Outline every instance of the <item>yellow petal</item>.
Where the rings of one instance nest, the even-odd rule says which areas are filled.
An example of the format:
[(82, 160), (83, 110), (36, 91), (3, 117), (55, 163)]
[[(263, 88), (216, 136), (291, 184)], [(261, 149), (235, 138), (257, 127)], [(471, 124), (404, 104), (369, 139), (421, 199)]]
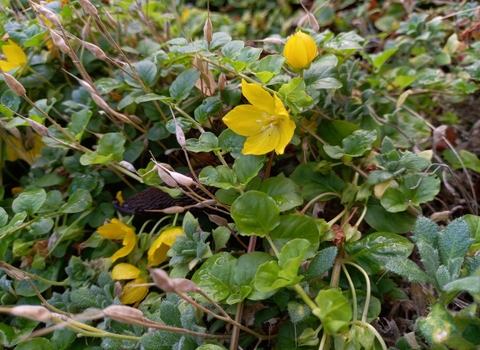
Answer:
[(279, 126), (280, 136), (278, 144), (275, 148), (276, 155), (277, 154), (283, 154), (286, 147), (291, 140), (293, 136), (296, 125), (295, 124), (290, 118), (284, 118), (286, 119), (281, 119), (278, 125)]
[(164, 262), (167, 258), (167, 253), (170, 248), (176, 240), (178, 235), (184, 235), (182, 228), (178, 227), (173, 227), (175, 228), (170, 228), (161, 233), (161, 235), (153, 242), (148, 251), (148, 266), (155, 266), (159, 265)]
[(8, 40), (10, 44), (11, 45), (6, 45), (2, 46), (2, 50), (6, 57), (8, 62), (10, 62), (17, 65), (15, 66), (17, 67), (27, 62), (27, 57), (21, 48), (14, 41), (10, 40)]
[(114, 262), (118, 259), (126, 256), (131, 252), (132, 252), (136, 245), (136, 236), (133, 230), (130, 230), (126, 235), (122, 243), (124, 246), (115, 253), (111, 258), (112, 262)]
[(250, 136), (246, 141), (243, 148), (242, 153), (245, 154), (262, 155), (267, 153), (275, 149), (278, 145), (280, 137), (279, 129), (276, 125), (271, 127), (269, 127), (262, 132), (255, 135)]
[(270, 94), (260, 86), (255, 83), (248, 83), (242, 79), (242, 93), (245, 97), (252, 105), (265, 111), (269, 114), (273, 115), (275, 111), (275, 104), (274, 100)]
[(110, 223), (108, 223), (98, 228), (97, 231), (102, 237), (113, 240), (114, 239), (120, 240), (124, 238), (128, 232), (133, 231), (130, 227), (123, 223), (119, 219), (113, 218)]
[(116, 195), (116, 198), (120, 206), (124, 206), (123, 205), (125, 201), (123, 198), (122, 193), (122, 191), (118, 191)]
[(111, 273), (111, 277), (116, 280), (133, 279), (137, 278), (140, 274), (141, 271), (135, 266), (131, 264), (125, 263), (118, 263), (113, 269)]
[(0, 60), (0, 67), (3, 71), (7, 72), (18, 67), (19, 67), (19, 65), (15, 63), (8, 62), (6, 61)]
[(249, 136), (261, 132), (263, 127), (269, 124), (271, 120), (269, 115), (259, 108), (251, 105), (241, 105), (236, 107), (224, 116), (223, 121), (231, 130), (240, 135), (245, 136)]
[(142, 284), (146, 283), (146, 280), (142, 278), (138, 278), (133, 281), (127, 283), (124, 287), (124, 293), (120, 300), (123, 304), (131, 304), (139, 302), (143, 300), (148, 293), (148, 287), (144, 286), (139, 287), (135, 286), (138, 284)]

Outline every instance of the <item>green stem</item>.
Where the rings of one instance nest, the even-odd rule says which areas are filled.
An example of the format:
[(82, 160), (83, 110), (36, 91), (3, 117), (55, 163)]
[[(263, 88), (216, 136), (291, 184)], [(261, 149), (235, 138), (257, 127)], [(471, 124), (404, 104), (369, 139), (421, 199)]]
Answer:
[(371, 286), (369, 277), (365, 270), (361, 267), (353, 262), (346, 261), (343, 263), (353, 266), (359, 270), (364, 276), (366, 281), (366, 296), (364, 310), (362, 316), (362, 322), (366, 322), (367, 318), (370, 301), (371, 295)]
[(357, 319), (357, 299), (356, 295), (355, 286), (344, 264), (341, 265), (341, 266), (348, 281), (352, 294), (353, 314), (353, 321), (356, 321)]

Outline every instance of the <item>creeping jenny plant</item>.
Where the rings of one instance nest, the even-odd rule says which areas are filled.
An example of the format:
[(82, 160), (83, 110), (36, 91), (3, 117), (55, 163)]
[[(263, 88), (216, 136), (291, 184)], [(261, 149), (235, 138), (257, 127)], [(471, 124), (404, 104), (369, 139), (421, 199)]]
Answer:
[[(383, 2), (380, 12), (369, 2), (305, 2), (302, 7), (272, 0), (250, 2), (247, 13), (244, 2), (210, 2), (210, 11), (198, 0), (185, 8), (182, 1), (120, 2), (80, 0), (76, 2), (13, 3), (12, 11), (0, 12), (0, 28), (6, 61), (0, 62), (3, 71), (17, 68), (29, 63), (20, 76), (4, 73), (0, 79), (0, 150), (3, 157), (0, 196), (0, 312), (12, 315), (0, 321), (0, 343), (7, 348), (72, 349), (76, 348), (216, 350), (223, 349), (379, 349), (478, 348), (480, 239), (476, 180), (480, 171), (474, 132), (476, 100), (469, 95), (479, 89), (478, 42), (472, 41), (478, 28), (475, 2), (429, 3), (428, 12), (417, 3)], [(398, 340), (385, 331), (378, 317), (389, 314), (400, 335)], [(409, 299), (422, 300), (425, 307), (412, 309)]]

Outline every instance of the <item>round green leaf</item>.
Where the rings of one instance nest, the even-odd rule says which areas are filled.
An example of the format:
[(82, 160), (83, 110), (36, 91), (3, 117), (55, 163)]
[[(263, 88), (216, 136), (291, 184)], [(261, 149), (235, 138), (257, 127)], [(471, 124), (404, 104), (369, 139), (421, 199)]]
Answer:
[(317, 252), (319, 244), (319, 234), (317, 226), (314, 220), (309, 216), (297, 214), (289, 214), (280, 216), (280, 223), (270, 234), (270, 236), (278, 250), (282, 249), (284, 245), (296, 238), (302, 238), (308, 240), (310, 243), (305, 258), (311, 258)]
[(173, 98), (179, 103), (186, 99), (195, 85), (196, 82), (199, 78), (201, 73), (198, 69), (190, 68), (179, 75), (175, 80), (170, 87), (170, 93)]
[(341, 292), (339, 289), (325, 289), (320, 291), (315, 300), (319, 308), (313, 312), (321, 319), (325, 331), (329, 334), (335, 334), (347, 326), (352, 317), (353, 312), (348, 300)]
[(365, 217), (365, 221), (376, 230), (398, 233), (405, 233), (412, 230), (415, 220), (415, 216), (406, 211), (397, 213), (391, 213), (385, 210), (385, 209), (376, 198), (370, 197), (367, 206), (367, 212)]
[(39, 190), (35, 190), (23, 192), (14, 200), (12, 204), (12, 208), (15, 213), (20, 213), (24, 211), (31, 215), (35, 214), (38, 211), (45, 201), (47, 197), (45, 190), (41, 189)]
[(259, 191), (266, 193), (268, 195), (274, 199), (280, 211), (286, 211), (303, 204), (303, 199), (301, 195), (299, 187), (291, 180), (287, 178), (280, 174), (279, 176), (266, 179), (260, 186)]
[(280, 224), (279, 210), (274, 200), (263, 192), (255, 191), (249, 191), (236, 199), (231, 208), (231, 214), (237, 226), (239, 233), (243, 235), (256, 235), (262, 237)]
[[(156, 79), (157, 73), (157, 67), (153, 62), (149, 61), (142, 61), (133, 63), (133, 66), (138, 76), (141, 80), (147, 87), (151, 87), (154, 83)], [(130, 85), (134, 87), (140, 88), (141, 84), (138, 81), (127, 74), (125, 74), (125, 81)], [(135, 76), (129, 66), (126, 66), (126, 71)]]
[(388, 188), (383, 195), (380, 202), (385, 209), (389, 212), (393, 213), (405, 211), (408, 208), (409, 204), (406, 199), (403, 193), (399, 190), (395, 188)]
[(214, 255), (204, 262), (200, 268), (195, 272), (191, 280), (198, 285), (202, 290), (204, 292), (216, 301), (219, 302), (227, 298), (231, 294), (236, 291), (234, 287), (235, 287), (234, 277), (236, 272), (235, 266), (236, 266), (237, 259), (228, 253), (224, 252)]
[(83, 211), (90, 207), (92, 204), (92, 198), (89, 191), (85, 190), (86, 189), (79, 188), (70, 197), (68, 201), (63, 207), (61, 211), (64, 213), (75, 213)]

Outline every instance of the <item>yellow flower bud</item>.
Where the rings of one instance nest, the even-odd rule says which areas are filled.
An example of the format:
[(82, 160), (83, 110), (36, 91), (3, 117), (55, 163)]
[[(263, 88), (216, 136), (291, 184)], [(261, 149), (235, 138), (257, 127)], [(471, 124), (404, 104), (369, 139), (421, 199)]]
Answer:
[(315, 42), (311, 36), (305, 33), (299, 31), (292, 35), (287, 41), (284, 50), (284, 56), (287, 60), (287, 63), (294, 68), (299, 69), (303, 68), (308, 67), (315, 57), (317, 53), (317, 46)]

